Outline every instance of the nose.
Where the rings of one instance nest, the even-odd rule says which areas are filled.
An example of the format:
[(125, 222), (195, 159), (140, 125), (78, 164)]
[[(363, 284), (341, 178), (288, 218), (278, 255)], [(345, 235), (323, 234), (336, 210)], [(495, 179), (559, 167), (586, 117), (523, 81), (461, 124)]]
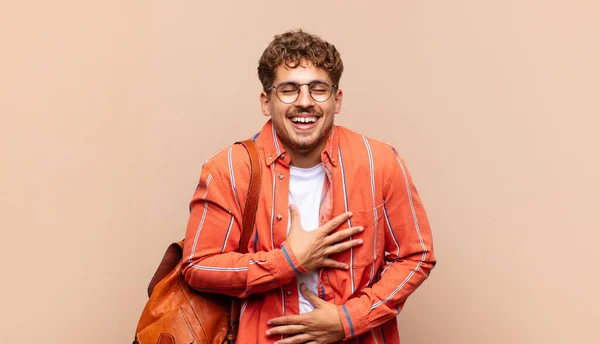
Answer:
[(307, 107), (314, 106), (314, 101), (310, 94), (308, 85), (302, 85), (300, 87), (298, 99), (296, 101), (296, 105), (302, 107)]

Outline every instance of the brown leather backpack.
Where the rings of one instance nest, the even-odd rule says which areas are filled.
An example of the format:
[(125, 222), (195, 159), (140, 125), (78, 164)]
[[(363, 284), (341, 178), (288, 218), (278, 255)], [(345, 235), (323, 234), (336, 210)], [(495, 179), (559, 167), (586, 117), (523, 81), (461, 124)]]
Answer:
[[(240, 306), (239, 299), (217, 294), (199, 292), (191, 289), (184, 279), (181, 273), (181, 268), (183, 252), (183, 240), (169, 246), (161, 262), (148, 287), (149, 299), (138, 322), (134, 344), (159, 344), (234, 343), (237, 335)], [(237, 143), (242, 144), (246, 149), (250, 157), (250, 181), (242, 226), (242, 234), (239, 247), (239, 252), (246, 253), (254, 222), (259, 198), (261, 175), (261, 167), (257, 150), (252, 139)]]

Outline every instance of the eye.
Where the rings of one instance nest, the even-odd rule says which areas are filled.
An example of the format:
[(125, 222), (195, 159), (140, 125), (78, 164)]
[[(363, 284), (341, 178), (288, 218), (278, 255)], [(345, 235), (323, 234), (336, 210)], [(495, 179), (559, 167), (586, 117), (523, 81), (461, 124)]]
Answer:
[(310, 91), (313, 93), (320, 94), (324, 94), (328, 93), (330, 89), (329, 85), (326, 84), (321, 82), (315, 82), (310, 85)]
[(278, 91), (282, 94), (293, 94), (297, 92), (298, 92), (298, 86), (294, 84), (283, 84), (278, 86)]

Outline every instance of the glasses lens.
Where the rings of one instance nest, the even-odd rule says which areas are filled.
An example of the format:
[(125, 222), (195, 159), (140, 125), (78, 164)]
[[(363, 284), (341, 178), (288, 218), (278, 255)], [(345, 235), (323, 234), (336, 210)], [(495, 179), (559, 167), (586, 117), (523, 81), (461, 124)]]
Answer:
[(299, 94), (299, 88), (297, 84), (293, 83), (283, 83), (277, 86), (277, 94), (280, 100), (285, 103), (293, 103), (297, 98)]
[(332, 89), (330, 85), (326, 83), (318, 81), (313, 81), (309, 86), (310, 93), (314, 100), (319, 102), (323, 102), (329, 99)]

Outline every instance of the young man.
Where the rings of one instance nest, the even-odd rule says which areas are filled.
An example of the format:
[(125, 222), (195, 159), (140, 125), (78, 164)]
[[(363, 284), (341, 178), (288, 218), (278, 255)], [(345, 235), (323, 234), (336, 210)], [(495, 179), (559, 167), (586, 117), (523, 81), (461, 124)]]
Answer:
[(392, 146), (366, 137), (334, 124), (334, 118), (341, 110), (343, 93), (339, 86), (343, 65), (336, 48), (318, 37), (299, 30), (276, 36), (266, 49), (259, 62), (258, 72), (263, 88), (260, 99), (263, 114), (270, 118), (254, 139), (260, 153), (263, 172), (259, 205), (248, 254), (237, 253), (249, 176), (249, 161), (244, 147), (234, 145), (214, 155), (203, 166), (199, 185), (191, 202), (191, 213), (186, 235), (184, 255), (190, 263), (184, 265), (183, 273), (190, 286), (198, 290), (235, 296), (243, 299), (237, 343), (332, 343), (344, 340), (363, 343), (400, 343), (396, 318), (408, 296), (427, 278), (435, 263), (430, 229), (424, 208), (404, 163)]

